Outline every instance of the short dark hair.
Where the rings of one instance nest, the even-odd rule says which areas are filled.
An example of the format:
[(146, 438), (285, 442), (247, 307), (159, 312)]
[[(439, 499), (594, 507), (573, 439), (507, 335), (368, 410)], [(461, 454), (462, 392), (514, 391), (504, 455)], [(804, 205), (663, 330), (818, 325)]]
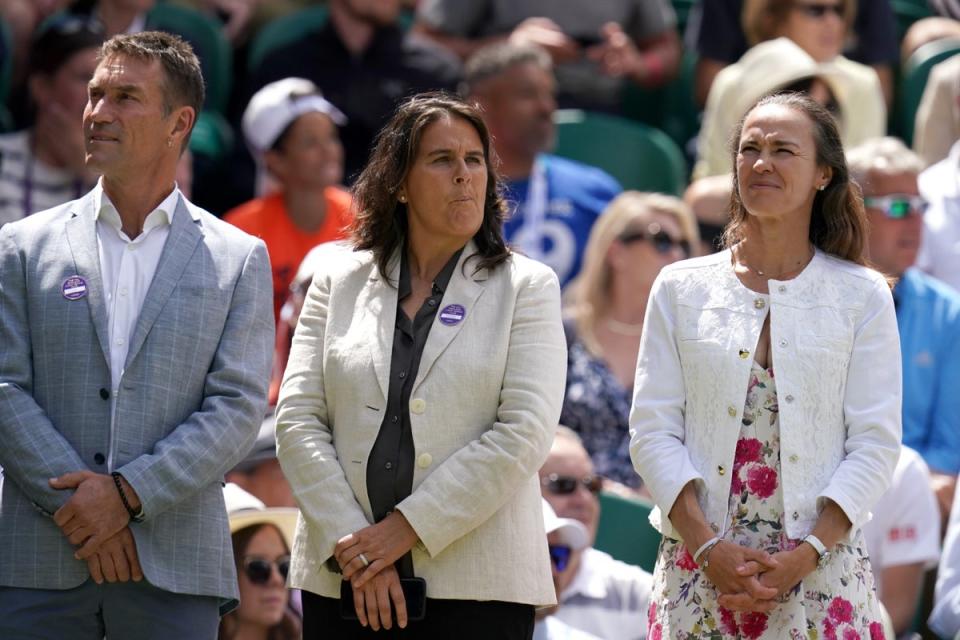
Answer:
[(31, 42), (28, 57), (28, 75), (36, 74), (52, 76), (75, 54), (86, 49), (99, 48), (103, 43), (105, 35), (102, 25), (94, 20), (70, 14), (62, 14), (50, 20), (36, 35)]
[[(202, 109), (205, 97), (205, 88), (199, 61), (190, 45), (177, 35), (158, 31), (147, 31), (139, 33), (117, 35), (104, 42), (97, 60), (103, 61), (113, 56), (126, 56), (145, 61), (159, 61), (164, 73), (164, 110), (167, 115), (174, 109), (184, 106), (190, 106), (198, 117)], [(189, 142), (189, 134), (184, 140), (184, 146)]]
[(455, 96), (445, 92), (430, 92), (414, 96), (401, 103), (388, 123), (377, 135), (369, 160), (355, 184), (353, 190), (357, 212), (351, 228), (354, 250), (371, 250), (381, 274), (386, 278), (392, 256), (403, 244), (408, 228), (406, 205), (398, 202), (396, 194), (406, 177), (415, 158), (423, 132), (431, 124), (443, 118), (459, 118), (470, 124), (476, 131), (482, 144), (487, 172), (487, 183), (482, 224), (474, 237), (480, 257), (476, 269), (493, 268), (511, 256), (502, 235), (502, 226), (506, 213), (506, 203), (501, 193), (499, 180), (495, 170), (489, 133), (478, 109)]
[(779, 93), (761, 98), (738, 122), (732, 141), (733, 186), (729, 209), (730, 221), (724, 230), (723, 241), (727, 248), (742, 240), (747, 217), (747, 212), (740, 197), (736, 161), (739, 149), (739, 142), (746, 119), (755, 109), (768, 105), (780, 105), (801, 113), (810, 121), (818, 165), (831, 167), (832, 173), (830, 181), (823, 190), (816, 193), (812, 207), (809, 237), (811, 243), (823, 251), (858, 264), (868, 265), (864, 254), (867, 235), (867, 220), (858, 186), (851, 179), (835, 118), (822, 106), (807, 95), (800, 93)]

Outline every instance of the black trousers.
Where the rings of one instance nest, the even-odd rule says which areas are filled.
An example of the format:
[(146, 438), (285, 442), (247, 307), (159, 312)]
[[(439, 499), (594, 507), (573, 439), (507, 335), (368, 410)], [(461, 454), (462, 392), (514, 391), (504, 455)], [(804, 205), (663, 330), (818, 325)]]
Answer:
[(404, 639), (429, 640), (532, 640), (534, 628), (534, 609), (532, 605), (507, 602), (427, 599), (424, 620), (409, 623), (404, 630), (394, 625), (390, 631), (382, 629), (376, 632), (368, 627), (364, 627), (356, 620), (345, 620), (340, 617), (340, 599), (322, 597), (307, 591), (302, 591), (303, 619), (303, 640)]

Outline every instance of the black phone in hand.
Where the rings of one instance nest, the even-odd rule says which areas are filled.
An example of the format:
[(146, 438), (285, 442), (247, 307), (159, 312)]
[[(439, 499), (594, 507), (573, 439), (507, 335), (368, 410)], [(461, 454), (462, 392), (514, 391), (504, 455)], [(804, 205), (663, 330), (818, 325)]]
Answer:
[[(426, 602), (426, 583), (424, 578), (399, 578), (404, 597), (406, 606), (408, 621), (419, 621), (424, 619)], [(340, 614), (342, 619), (351, 620), (357, 620), (358, 618), (354, 605), (352, 585), (349, 581), (343, 580), (341, 584), (340, 603)], [(396, 621), (395, 614), (391, 601), (391, 613)]]

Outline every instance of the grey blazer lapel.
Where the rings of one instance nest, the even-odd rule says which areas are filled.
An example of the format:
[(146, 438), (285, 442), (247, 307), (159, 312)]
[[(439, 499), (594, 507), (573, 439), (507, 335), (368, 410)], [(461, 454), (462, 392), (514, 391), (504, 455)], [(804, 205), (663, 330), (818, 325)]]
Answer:
[(376, 341), (369, 344), (372, 359), (378, 383), (385, 399), (388, 395), (390, 366), (391, 362), (398, 300), (398, 284), (400, 271), (400, 259), (390, 261), (389, 278), (383, 278), (374, 263), (373, 273), (370, 277), (370, 304), (361, 306), (367, 317), (363, 320), (369, 330), (376, 335)]
[(130, 342), (125, 368), (130, 364), (137, 355), (153, 325), (170, 296), (178, 284), (203, 234), (199, 222), (194, 220), (186, 206), (181, 194), (172, 223), (170, 232), (164, 247), (156, 272), (148, 290)]
[[(431, 328), (423, 350), (417, 376), (413, 387), (414, 391), (429, 373), (433, 365), (447, 347), (469, 321), (471, 313), (477, 300), (484, 291), (484, 287), (481, 283), (488, 278), (488, 270), (482, 269), (473, 274), (473, 267), (465, 262), (476, 253), (476, 248), (471, 240), (465, 248), (452, 275), (436, 318)], [(441, 321), (441, 316), (449, 305), (460, 305), (465, 311), (463, 318), (453, 324), (447, 324)]]
[(99, 255), (93, 194), (89, 193), (78, 201), (65, 225), (65, 233), (78, 275), (82, 277), (87, 284), (87, 294), (86, 299), (98, 340), (105, 359), (109, 363), (109, 337)]

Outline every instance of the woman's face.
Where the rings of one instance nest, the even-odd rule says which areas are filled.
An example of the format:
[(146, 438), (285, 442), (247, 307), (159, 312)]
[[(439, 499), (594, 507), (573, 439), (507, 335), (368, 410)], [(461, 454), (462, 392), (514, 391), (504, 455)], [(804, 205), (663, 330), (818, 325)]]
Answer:
[(343, 175), (343, 150), (337, 126), (328, 115), (317, 112), (310, 112), (302, 115), (295, 120), (287, 133), (281, 149), (268, 151), (266, 155), (269, 169), (286, 188), (312, 189), (321, 189), (341, 183)]
[(657, 275), (663, 267), (676, 261), (689, 257), (690, 244), (684, 245), (686, 237), (676, 217), (660, 211), (651, 211), (631, 221), (611, 245), (607, 255), (613, 281), (627, 282), (630, 289), (636, 291), (648, 291)]
[[(277, 529), (272, 526), (262, 526), (251, 538), (243, 554), (239, 577), (240, 604), (237, 610), (237, 619), (240, 624), (269, 628), (279, 623), (282, 619), (287, 605), (288, 597), (284, 578), (276, 568), (279, 560), (289, 560), (289, 552)], [(269, 576), (264, 583), (250, 579), (247, 568), (250, 564), (259, 565), (263, 560), (270, 565)]]
[(817, 165), (817, 156), (813, 134), (813, 124), (806, 115), (792, 108), (775, 104), (767, 104), (754, 109), (747, 116), (739, 142), (736, 166), (740, 199), (749, 215), (762, 219), (784, 220), (797, 216), (804, 216), (809, 224), (813, 202), (818, 186), (827, 184), (831, 176), (831, 169)]
[(846, 8), (845, 0), (795, 0), (777, 34), (788, 38), (797, 44), (818, 62), (826, 62), (833, 59), (843, 51), (846, 34), (846, 24), (843, 14)]
[(476, 234), (483, 220), (487, 182), (487, 164), (480, 137), (472, 125), (461, 118), (447, 116), (432, 123), (423, 130), (418, 149), (403, 185), (398, 194), (402, 200), (406, 198), (410, 238), (422, 242), (461, 246)]

